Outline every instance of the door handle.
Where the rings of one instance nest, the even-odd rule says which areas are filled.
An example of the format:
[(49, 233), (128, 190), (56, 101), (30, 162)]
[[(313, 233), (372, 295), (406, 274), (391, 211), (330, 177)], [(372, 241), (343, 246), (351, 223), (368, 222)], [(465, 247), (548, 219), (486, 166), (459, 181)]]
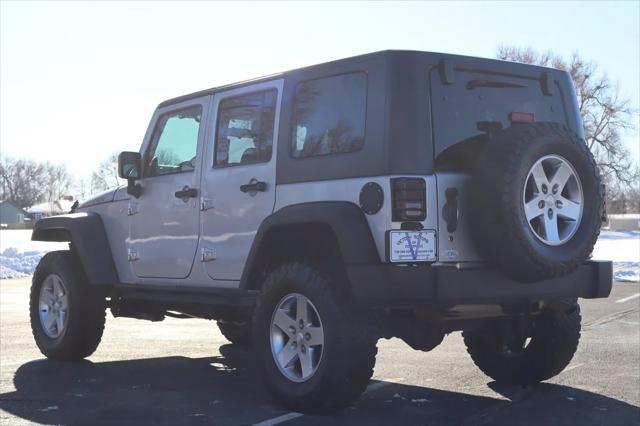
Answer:
[(194, 198), (198, 196), (198, 190), (194, 188), (190, 188), (186, 186), (181, 190), (177, 191), (174, 194), (176, 198), (184, 199), (187, 198)]
[(258, 192), (262, 192), (266, 191), (267, 187), (267, 183), (265, 182), (252, 180), (250, 183), (246, 184), (240, 186), (240, 191), (244, 193), (253, 192), (253, 193)]

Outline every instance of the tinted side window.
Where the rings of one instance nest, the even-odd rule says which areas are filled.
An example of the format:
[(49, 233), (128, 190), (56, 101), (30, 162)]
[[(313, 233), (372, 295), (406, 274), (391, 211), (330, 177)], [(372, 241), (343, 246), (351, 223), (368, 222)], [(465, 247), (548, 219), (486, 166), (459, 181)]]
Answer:
[(167, 114), (161, 117), (156, 125), (153, 138), (146, 155), (146, 176), (154, 176), (195, 170), (195, 166), (198, 137), (202, 111), (202, 107), (198, 106)]
[(272, 155), (273, 137), (277, 90), (268, 90), (228, 98), (223, 100), (219, 106), (215, 148), (215, 166), (228, 166), (269, 161)]
[(297, 158), (352, 152), (362, 149), (364, 143), (367, 85), (367, 78), (365, 73), (352, 73), (302, 82), (296, 88), (293, 110), (292, 155)]

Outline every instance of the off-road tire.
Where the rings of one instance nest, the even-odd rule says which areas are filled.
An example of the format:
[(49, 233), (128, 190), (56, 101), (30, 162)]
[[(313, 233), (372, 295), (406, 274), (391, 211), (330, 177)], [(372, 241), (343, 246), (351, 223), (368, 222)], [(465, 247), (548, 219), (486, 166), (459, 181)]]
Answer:
[(518, 354), (505, 355), (501, 350), (500, 329), (498, 320), (491, 325), (477, 330), (463, 332), (464, 342), (472, 359), (482, 372), (497, 382), (520, 385), (526, 385), (544, 381), (557, 375), (569, 364), (577, 349), (580, 337), (581, 323), (581, 318), (579, 305), (575, 304), (567, 311), (546, 312), (536, 318), (530, 342), (522, 352)]
[(252, 325), (251, 321), (240, 322), (228, 321), (217, 321), (217, 324), (224, 337), (234, 345), (246, 347), (251, 345), (252, 339)]
[[(529, 282), (567, 275), (579, 267), (589, 256), (599, 235), (604, 205), (604, 194), (598, 169), (593, 156), (583, 140), (565, 126), (555, 123), (534, 123), (530, 124), (517, 124), (493, 134), (488, 140), (477, 161), (472, 193), (475, 207), (471, 216), (476, 243), (482, 253), (511, 277), (520, 281)], [(538, 239), (531, 230), (525, 216), (523, 202), (523, 189), (529, 171), (535, 162), (546, 155), (558, 155), (568, 160), (575, 169), (581, 181), (583, 200), (582, 216), (577, 230), (569, 240), (558, 246), (548, 245)]]
[[(88, 286), (84, 273), (78, 261), (70, 251), (55, 251), (46, 254), (41, 260), (37, 267), (33, 276), (30, 294), (30, 318), (32, 333), (39, 349), (47, 358), (59, 360), (79, 360), (89, 356), (98, 348), (103, 332), (105, 323), (106, 305), (105, 298), (99, 293), (98, 289)], [(39, 315), (39, 300), (41, 287), (46, 277), (51, 274), (56, 274), (63, 280), (66, 288), (68, 301), (67, 324), (63, 333), (58, 338), (51, 338), (43, 331)]]
[[(331, 413), (345, 407), (358, 398), (365, 389), (373, 373), (377, 351), (377, 337), (366, 314), (358, 308), (350, 301), (347, 293), (338, 281), (309, 265), (301, 263), (287, 263), (272, 271), (264, 283), (254, 316), (253, 329), (254, 348), (260, 370), (267, 386), (278, 400), (292, 410), (315, 413)], [(307, 297), (315, 306), (321, 319), (324, 332), (324, 342), (322, 359), (315, 372), (307, 381), (300, 383), (292, 382), (280, 372), (271, 351), (270, 340), (271, 319), (275, 308), (284, 295), (298, 293)]]

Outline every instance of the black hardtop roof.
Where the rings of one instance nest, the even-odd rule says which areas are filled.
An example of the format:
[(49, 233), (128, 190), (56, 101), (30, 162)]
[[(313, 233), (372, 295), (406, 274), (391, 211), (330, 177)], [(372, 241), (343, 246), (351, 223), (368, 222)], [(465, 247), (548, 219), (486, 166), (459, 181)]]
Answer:
[(460, 61), (465, 63), (490, 65), (493, 70), (498, 67), (506, 74), (529, 75), (534, 69), (538, 73), (545, 71), (551, 71), (558, 72), (558, 70), (496, 59), (476, 57), (444, 53), (408, 50), (384, 50), (312, 65), (294, 69), (274, 74), (228, 84), (198, 91), (166, 100), (160, 103), (157, 107), (163, 107), (203, 96), (211, 95), (217, 92), (229, 89), (285, 77), (290, 74), (318, 67), (329, 67), (333, 65), (344, 65), (353, 62), (360, 62), (364, 60), (384, 58), (389, 59), (394, 56), (402, 56), (404, 60), (436, 63), (441, 60), (449, 59), (454, 62)]

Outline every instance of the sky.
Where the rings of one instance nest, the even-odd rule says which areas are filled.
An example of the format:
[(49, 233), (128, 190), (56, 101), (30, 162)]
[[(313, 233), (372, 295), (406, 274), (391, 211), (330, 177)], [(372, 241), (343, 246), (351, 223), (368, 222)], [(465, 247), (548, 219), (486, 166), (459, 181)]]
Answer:
[[(119, 150), (138, 150), (153, 110), (162, 100), (206, 88), (350, 56), (386, 49), (424, 50), (493, 58), (500, 44), (551, 50), (566, 57), (574, 52), (597, 63), (619, 87), (637, 111), (640, 105), (640, 2), (542, 2), (320, 2), (126, 2), (34, 2), (0, 1), (0, 154), (66, 164), (75, 177), (87, 177), (102, 159)], [(624, 139), (636, 161), (640, 156), (637, 130), (626, 134)]]

